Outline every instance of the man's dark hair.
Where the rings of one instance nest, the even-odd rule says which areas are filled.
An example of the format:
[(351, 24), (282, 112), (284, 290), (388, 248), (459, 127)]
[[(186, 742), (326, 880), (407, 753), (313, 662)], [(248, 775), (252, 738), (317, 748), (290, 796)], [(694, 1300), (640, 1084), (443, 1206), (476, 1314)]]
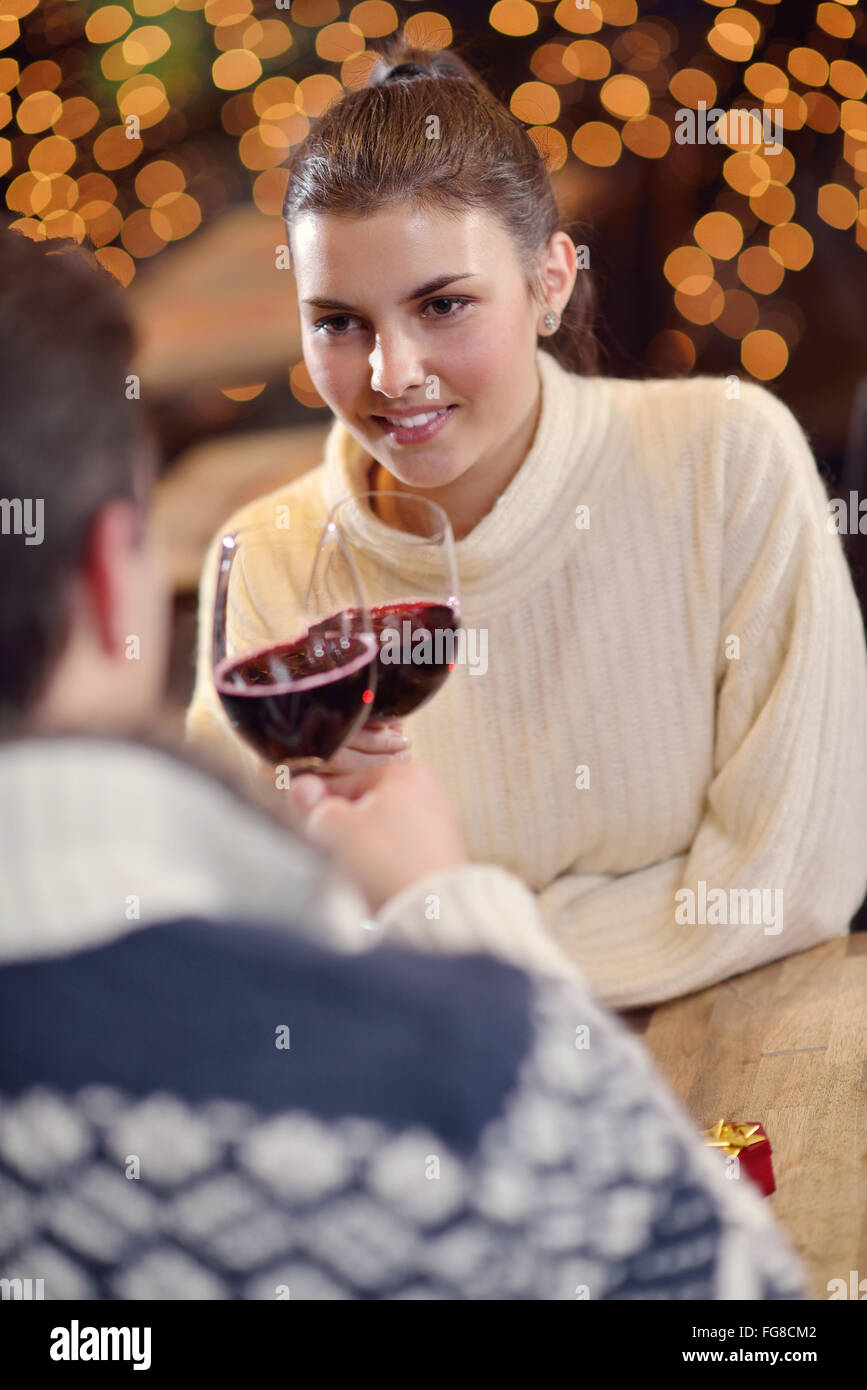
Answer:
[[(14, 731), (44, 689), (68, 637), (70, 583), (84, 562), (93, 521), (110, 498), (143, 498), (157, 457), (153, 438), (140, 402), (127, 396), (127, 381), (137, 341), (121, 285), (75, 242), (56, 240), (36, 242), (0, 223), (0, 732)], [(28, 540), (22, 530), (42, 500), (42, 541)]]

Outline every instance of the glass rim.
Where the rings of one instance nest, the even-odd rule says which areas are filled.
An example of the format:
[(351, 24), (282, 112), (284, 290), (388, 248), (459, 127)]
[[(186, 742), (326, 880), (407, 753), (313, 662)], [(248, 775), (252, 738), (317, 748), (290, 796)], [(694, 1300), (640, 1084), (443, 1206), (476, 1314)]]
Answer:
[[(249, 534), (264, 533), (291, 536), (293, 530), (297, 528), (299, 522), (293, 519), (290, 525), (285, 527), (278, 527), (273, 519), (257, 519), (221, 529), (219, 535), (221, 546), (225, 541), (230, 541)], [(300, 524), (321, 534), (323, 529), (322, 519), (310, 517), (300, 518)], [(344, 529), (337, 524), (336, 528), (345, 540)]]
[[(374, 630), (365, 628), (362, 633), (352, 634), (360, 639), (369, 651), (347, 663), (324, 672), (306, 676), (294, 681), (264, 682), (253, 687), (245, 686), (234, 687), (221, 683), (226, 672), (232, 665), (236, 666), (249, 659), (240, 653), (222, 658), (213, 667), (214, 686), (217, 692), (241, 699), (260, 696), (263, 690), (270, 696), (299, 693), (311, 688), (332, 683), (341, 678), (376, 662), (378, 653), (378, 646)], [(255, 651), (248, 655), (256, 655)]]

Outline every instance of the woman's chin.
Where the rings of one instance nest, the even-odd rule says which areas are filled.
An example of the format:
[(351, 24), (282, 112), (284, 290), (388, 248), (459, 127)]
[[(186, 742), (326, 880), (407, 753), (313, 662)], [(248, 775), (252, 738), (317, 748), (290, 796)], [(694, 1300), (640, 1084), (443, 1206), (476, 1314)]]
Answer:
[(386, 456), (379, 459), (382, 465), (394, 479), (406, 487), (422, 490), (443, 488), (453, 483), (467, 471), (468, 464), (450, 459), (424, 459), (410, 460), (405, 457), (397, 458)]

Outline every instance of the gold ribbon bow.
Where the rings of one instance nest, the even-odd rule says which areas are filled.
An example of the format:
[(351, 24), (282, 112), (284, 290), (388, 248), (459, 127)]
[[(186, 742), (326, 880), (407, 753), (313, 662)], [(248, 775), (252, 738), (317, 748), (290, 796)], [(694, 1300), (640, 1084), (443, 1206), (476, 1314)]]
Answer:
[(713, 1126), (703, 1131), (707, 1146), (719, 1148), (728, 1156), (733, 1156), (743, 1149), (765, 1141), (765, 1137), (760, 1131), (762, 1126), (755, 1124), (737, 1123), (720, 1119)]

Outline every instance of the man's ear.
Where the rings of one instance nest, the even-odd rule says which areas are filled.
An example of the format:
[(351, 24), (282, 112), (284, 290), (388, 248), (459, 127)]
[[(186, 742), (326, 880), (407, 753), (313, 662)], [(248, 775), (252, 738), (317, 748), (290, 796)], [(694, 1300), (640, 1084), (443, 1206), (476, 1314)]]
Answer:
[(130, 557), (140, 548), (142, 536), (142, 520), (139, 508), (132, 499), (114, 498), (103, 505), (92, 522), (85, 553), (84, 578), (95, 631), (102, 650), (109, 656), (119, 655), (123, 649), (131, 577), (129, 567)]

